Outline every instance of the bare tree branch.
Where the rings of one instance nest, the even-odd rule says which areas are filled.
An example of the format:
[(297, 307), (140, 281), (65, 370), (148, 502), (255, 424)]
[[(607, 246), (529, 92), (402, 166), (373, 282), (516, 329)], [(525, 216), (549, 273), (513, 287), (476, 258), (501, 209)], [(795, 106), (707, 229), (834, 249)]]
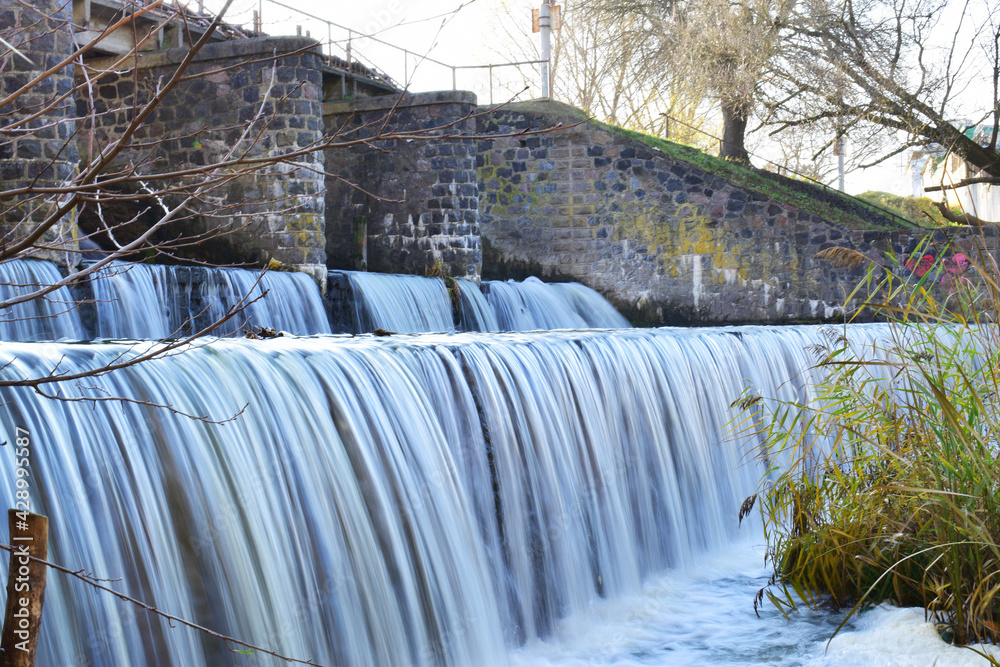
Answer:
[[(41, 564), (47, 567), (71, 576), (98, 590), (108, 593), (124, 601), (141, 608), (170, 622), (175, 622), (220, 640), (230, 647), (230, 645), (240, 646), (255, 652), (266, 654), (287, 662), (323, 667), (311, 659), (300, 659), (283, 655), (274, 651), (230, 636), (224, 635), (206, 627), (161, 610), (149, 604), (109, 587), (106, 583), (120, 580), (99, 578), (91, 574), (85, 569), (74, 570), (47, 560), (24, 554), (20, 556)], [(15, 548), (10, 545), (0, 544), (0, 549), (13, 553)]]

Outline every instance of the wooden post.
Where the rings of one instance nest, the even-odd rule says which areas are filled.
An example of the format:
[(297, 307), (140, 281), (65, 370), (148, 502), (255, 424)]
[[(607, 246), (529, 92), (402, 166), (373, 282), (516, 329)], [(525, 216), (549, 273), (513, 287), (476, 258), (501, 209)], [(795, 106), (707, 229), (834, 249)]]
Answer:
[(48, 517), (9, 508), (8, 513), (10, 541), (12, 548), (7, 585), (7, 600), (0, 647), (0, 667), (33, 667), (42, 616), (47, 567), (28, 558), (30, 556), (47, 560)]

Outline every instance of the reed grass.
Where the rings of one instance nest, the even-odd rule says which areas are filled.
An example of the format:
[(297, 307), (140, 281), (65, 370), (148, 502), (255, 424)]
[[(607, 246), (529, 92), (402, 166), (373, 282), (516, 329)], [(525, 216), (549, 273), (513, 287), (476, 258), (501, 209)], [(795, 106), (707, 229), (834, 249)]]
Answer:
[(945, 639), (961, 644), (1000, 642), (1000, 347), (997, 266), (989, 254), (967, 259), (968, 271), (953, 276), (943, 260), (919, 264), (888, 261), (870, 266), (866, 281), (857, 289), (868, 291), (869, 306), (890, 322), (885, 339), (873, 347), (850, 342), (845, 331), (832, 334), (814, 351), (824, 378), (812, 387), (811, 399), (784, 403), (749, 395), (738, 401), (746, 425), (763, 436), (760, 455), (770, 466), (758, 492), (743, 505), (741, 517), (756, 503), (764, 521), (768, 558), (775, 571), (772, 585), (762, 590), (756, 603), (766, 598), (786, 614), (803, 602), (809, 605), (831, 604), (850, 609), (848, 617), (868, 605), (889, 601), (902, 605), (923, 605)]

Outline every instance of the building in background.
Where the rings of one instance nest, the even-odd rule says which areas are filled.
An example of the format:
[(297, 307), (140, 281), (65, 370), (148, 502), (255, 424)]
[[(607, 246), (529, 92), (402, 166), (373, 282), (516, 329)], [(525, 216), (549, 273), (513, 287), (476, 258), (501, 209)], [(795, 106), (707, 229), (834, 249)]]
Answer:
[[(928, 197), (936, 201), (943, 201), (949, 208), (960, 208), (963, 213), (987, 222), (1000, 222), (1000, 187), (987, 183), (975, 183), (956, 188), (948, 188), (947, 186), (984, 175), (982, 171), (939, 144), (933, 144), (913, 152), (910, 161), (914, 197)], [(993, 125), (962, 123), (966, 135), (984, 146), (988, 146), (994, 129)], [(942, 186), (946, 188), (927, 192), (925, 188)]]

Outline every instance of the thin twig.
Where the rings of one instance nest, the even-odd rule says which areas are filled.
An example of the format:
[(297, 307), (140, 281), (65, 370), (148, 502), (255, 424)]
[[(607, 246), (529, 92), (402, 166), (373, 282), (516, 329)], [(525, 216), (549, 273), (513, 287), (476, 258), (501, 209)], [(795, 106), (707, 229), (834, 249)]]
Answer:
[[(227, 644), (234, 644), (245, 647), (253, 651), (267, 654), (288, 662), (323, 667), (311, 659), (304, 660), (283, 655), (269, 649), (255, 645), (215, 631), (172, 614), (165, 612), (137, 599), (115, 590), (98, 582), (115, 581), (110, 579), (100, 579), (90, 574), (84, 569), (74, 570), (47, 560), (28, 555), (31, 560), (50, 568), (77, 578), (93, 587), (111, 594), (125, 601), (166, 619), (171, 622), (176, 622), (221, 640)], [(12, 546), (0, 543), (0, 549), (10, 552), (15, 551)]]

